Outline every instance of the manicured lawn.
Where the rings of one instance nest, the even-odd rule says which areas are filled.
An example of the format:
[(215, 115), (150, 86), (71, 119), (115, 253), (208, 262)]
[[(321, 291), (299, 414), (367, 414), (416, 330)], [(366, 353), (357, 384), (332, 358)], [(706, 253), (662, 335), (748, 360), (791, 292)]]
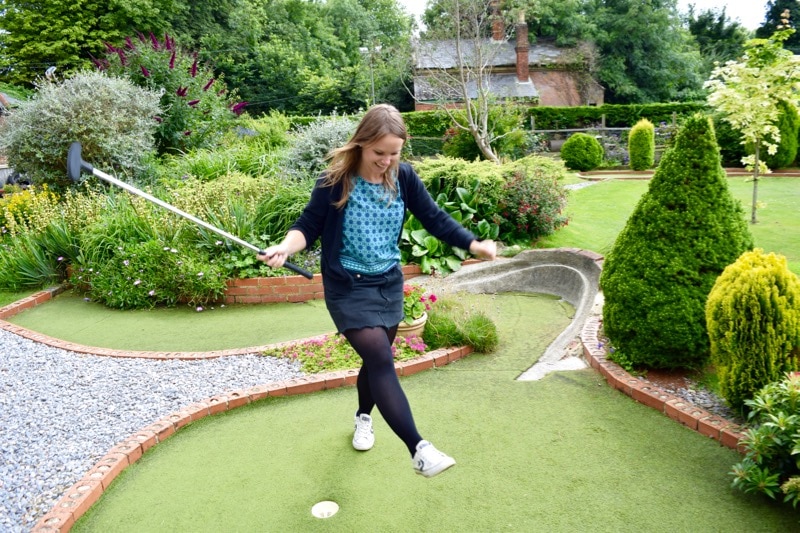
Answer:
[[(609, 179), (584, 188), (570, 191), (567, 212), (570, 218), (569, 225), (537, 243), (538, 248), (565, 247), (574, 247), (592, 250), (604, 255), (610, 251), (618, 234), (624, 227), (639, 198), (646, 192), (649, 185), (649, 180), (619, 179)], [(768, 252), (774, 252), (785, 256), (792, 271), (800, 276), (800, 192), (800, 178), (769, 177), (760, 179), (758, 190), (758, 223), (749, 226), (757, 246)], [(729, 187), (733, 196), (741, 201), (749, 222), (753, 182), (743, 177), (729, 178)]]

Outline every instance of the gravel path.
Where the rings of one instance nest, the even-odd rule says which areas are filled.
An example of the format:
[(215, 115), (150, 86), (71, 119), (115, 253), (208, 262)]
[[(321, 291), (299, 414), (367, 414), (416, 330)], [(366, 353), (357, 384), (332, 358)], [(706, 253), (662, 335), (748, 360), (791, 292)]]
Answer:
[(199, 361), (160, 361), (103, 357), (74, 353), (36, 343), (0, 329), (0, 532), (28, 532), (44, 514), (48, 512), (68, 488), (78, 481), (113, 446), (136, 431), (185, 406), (224, 392), (302, 376), (299, 365), (285, 360), (253, 355), (235, 356)]

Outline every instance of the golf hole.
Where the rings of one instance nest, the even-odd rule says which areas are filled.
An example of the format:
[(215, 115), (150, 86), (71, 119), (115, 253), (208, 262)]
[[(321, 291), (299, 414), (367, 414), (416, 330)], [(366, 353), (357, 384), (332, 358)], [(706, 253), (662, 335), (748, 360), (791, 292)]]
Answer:
[(332, 517), (338, 512), (339, 508), (338, 503), (331, 501), (322, 501), (317, 503), (312, 507), (311, 512), (313, 516), (323, 519)]

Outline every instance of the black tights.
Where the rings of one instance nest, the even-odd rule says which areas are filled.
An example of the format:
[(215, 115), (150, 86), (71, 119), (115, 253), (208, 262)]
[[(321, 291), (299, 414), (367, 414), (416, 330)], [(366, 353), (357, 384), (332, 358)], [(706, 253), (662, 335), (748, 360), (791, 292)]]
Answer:
[(413, 458), (416, 446), (422, 439), (416, 428), (408, 400), (401, 387), (395, 368), (391, 347), (397, 331), (397, 326), (387, 329), (380, 327), (369, 327), (358, 329), (348, 329), (343, 333), (363, 361), (357, 380), (358, 399), (359, 405), (358, 413), (370, 414), (373, 407), (377, 405), (378, 409), (389, 426), (406, 445)]

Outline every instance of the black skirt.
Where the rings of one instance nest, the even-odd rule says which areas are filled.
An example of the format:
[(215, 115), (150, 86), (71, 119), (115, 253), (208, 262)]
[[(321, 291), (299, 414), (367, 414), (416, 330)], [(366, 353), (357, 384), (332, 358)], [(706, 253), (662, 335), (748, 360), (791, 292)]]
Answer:
[(337, 292), (325, 287), (325, 298), (326, 306), (337, 329), (341, 333), (349, 329), (369, 327), (381, 327), (390, 328), (399, 324), (403, 317), (403, 293), (404, 277), (399, 264), (384, 273), (376, 275), (369, 275), (353, 273), (354, 283), (352, 290), (345, 293)]

